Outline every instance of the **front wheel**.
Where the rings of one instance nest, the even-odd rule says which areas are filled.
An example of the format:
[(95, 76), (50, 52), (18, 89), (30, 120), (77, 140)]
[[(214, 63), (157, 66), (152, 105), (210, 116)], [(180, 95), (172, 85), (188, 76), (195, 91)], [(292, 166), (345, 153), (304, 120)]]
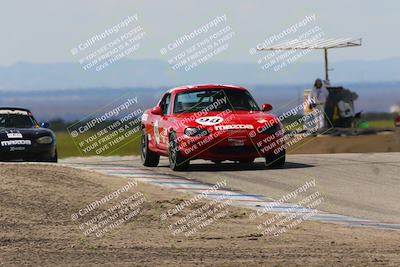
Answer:
[(49, 162), (57, 163), (58, 161), (58, 156), (57, 149), (55, 149), (54, 155), (50, 160)]
[(57, 149), (55, 149), (54, 154), (55, 155), (50, 156), (46, 156), (39, 159), (36, 161), (43, 162), (52, 163), (56, 163), (58, 162), (58, 158)]
[(283, 148), (283, 150), (277, 154), (272, 154), (265, 157), (266, 163), (267, 166), (273, 168), (283, 168), (286, 160), (286, 152)]
[(148, 139), (147, 134), (145, 128), (142, 131), (140, 146), (141, 152), (141, 160), (143, 165), (147, 167), (154, 167), (158, 166), (160, 157), (159, 155), (151, 151), (148, 146)]
[(188, 169), (190, 163), (189, 159), (184, 158), (181, 154), (179, 150), (179, 147), (177, 142), (177, 138), (175, 133), (171, 133), (169, 141), (169, 164), (170, 168), (174, 171), (180, 171)]

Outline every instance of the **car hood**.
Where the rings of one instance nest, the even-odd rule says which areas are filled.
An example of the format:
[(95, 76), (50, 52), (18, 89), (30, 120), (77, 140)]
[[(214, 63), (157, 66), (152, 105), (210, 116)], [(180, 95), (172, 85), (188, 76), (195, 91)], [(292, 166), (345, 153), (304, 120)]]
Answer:
[(246, 124), (250, 124), (254, 126), (268, 124), (272, 125), (277, 123), (277, 116), (263, 112), (259, 111), (260, 112), (255, 111), (251, 112), (245, 111), (239, 111), (235, 112), (210, 112), (205, 115), (201, 115), (193, 113), (188, 114), (182, 114), (176, 118), (176, 121), (185, 121), (184, 126), (186, 127), (212, 126), (219, 125)]
[(0, 140), (19, 139), (35, 139), (42, 136), (53, 136), (54, 138), (54, 134), (51, 130), (42, 128), (0, 128)]

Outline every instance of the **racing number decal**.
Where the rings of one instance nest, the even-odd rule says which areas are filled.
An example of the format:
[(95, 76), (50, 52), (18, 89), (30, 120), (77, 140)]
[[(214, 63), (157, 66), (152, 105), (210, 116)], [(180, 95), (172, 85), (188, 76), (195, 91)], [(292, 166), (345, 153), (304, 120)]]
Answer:
[(23, 138), (22, 134), (17, 130), (17, 131), (10, 130), (12, 131), (6, 131), (7, 136), (9, 139), (22, 138)]
[(221, 123), (223, 120), (223, 118), (218, 116), (209, 116), (207, 117), (202, 117), (195, 120), (197, 123), (202, 125), (209, 126), (215, 125)]

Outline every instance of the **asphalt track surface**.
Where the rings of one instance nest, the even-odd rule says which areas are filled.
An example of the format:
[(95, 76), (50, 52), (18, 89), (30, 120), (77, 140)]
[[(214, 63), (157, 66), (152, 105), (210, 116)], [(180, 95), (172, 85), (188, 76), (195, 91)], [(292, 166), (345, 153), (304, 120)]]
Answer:
[[(312, 191), (318, 191), (323, 198), (323, 202), (315, 208), (328, 214), (343, 215), (383, 223), (395, 224), (397, 229), (400, 224), (400, 153), (373, 153), (363, 154), (350, 153), (346, 154), (296, 155), (288, 155), (286, 166), (282, 169), (267, 169), (261, 158), (251, 165), (244, 165), (228, 162), (219, 165), (201, 160), (192, 161), (190, 170), (183, 172), (174, 172), (169, 169), (167, 158), (162, 158), (158, 168), (147, 168), (142, 166), (139, 157), (112, 157), (72, 158), (60, 161), (71, 166), (101, 171), (106, 173), (125, 176), (157, 178), (173, 178), (175, 182), (166, 182), (162, 180), (158, 185), (171, 187), (171, 183), (175, 183), (171, 189), (182, 189), (175, 186), (181, 181), (180, 184), (193, 184), (202, 188), (198, 183), (207, 184), (215, 184), (226, 179), (227, 187), (236, 192), (241, 192), (241, 196), (248, 194), (254, 196), (264, 196), (263, 200), (274, 199), (279, 199), (308, 182), (315, 179), (315, 186)], [(288, 199), (295, 204), (298, 199)]]

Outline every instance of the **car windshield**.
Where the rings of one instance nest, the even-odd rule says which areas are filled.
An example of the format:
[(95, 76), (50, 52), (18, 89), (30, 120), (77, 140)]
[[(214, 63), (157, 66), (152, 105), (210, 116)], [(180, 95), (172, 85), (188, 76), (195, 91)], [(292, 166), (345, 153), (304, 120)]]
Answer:
[(30, 128), (34, 127), (38, 124), (32, 116), (17, 114), (0, 114), (0, 128)]
[(196, 90), (179, 93), (176, 95), (174, 103), (174, 114), (185, 113), (189, 113), (201, 111), (222, 111), (226, 110), (239, 111), (259, 111), (260, 109), (252, 97), (249, 92), (243, 90), (225, 89), (210, 89), (206, 90)]

